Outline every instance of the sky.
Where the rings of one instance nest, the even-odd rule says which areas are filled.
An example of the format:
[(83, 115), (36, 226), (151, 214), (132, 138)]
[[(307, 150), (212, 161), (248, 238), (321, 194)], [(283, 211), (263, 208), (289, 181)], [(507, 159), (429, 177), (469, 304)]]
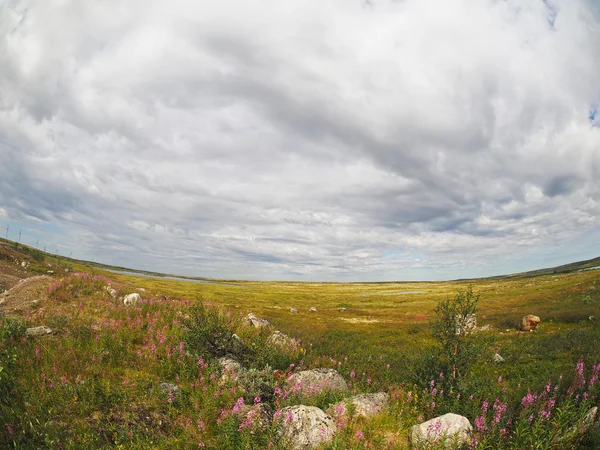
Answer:
[(442, 280), (511, 273), (600, 256), (600, 2), (596, 0), (318, 0), (121, 1), (39, 0), (0, 0), (0, 231), (3, 236), (64, 255), (126, 267), (216, 278), (322, 281)]

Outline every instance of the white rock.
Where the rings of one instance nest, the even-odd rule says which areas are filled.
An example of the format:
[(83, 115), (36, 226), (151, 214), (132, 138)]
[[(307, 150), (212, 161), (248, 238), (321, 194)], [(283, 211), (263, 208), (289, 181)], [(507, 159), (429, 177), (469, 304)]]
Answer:
[(109, 285), (107, 286), (105, 286), (105, 290), (114, 298), (116, 298), (117, 292), (116, 290)]
[(266, 328), (271, 326), (270, 322), (265, 319), (259, 317), (252, 313), (250, 313), (244, 318), (244, 322), (259, 329), (262, 328)]
[(140, 299), (141, 301), (141, 297), (139, 293), (133, 293), (126, 295), (123, 300), (123, 304), (126, 306), (135, 305)]
[(346, 382), (342, 376), (334, 369), (325, 369), (316, 369), (301, 371), (293, 374), (288, 378), (287, 383), (290, 388), (294, 393), (302, 395), (316, 395), (325, 391), (347, 391), (348, 387)]
[(39, 327), (27, 328), (26, 331), (26, 335), (31, 336), (41, 336), (43, 335), (50, 334), (54, 331), (53, 330), (46, 326), (37, 326)]
[(490, 326), (491, 325), (487, 324), (486, 325), (481, 327), (481, 331), (486, 331), (490, 330)]
[(287, 407), (282, 409), (279, 419), (279, 433), (285, 444), (285, 448), (291, 450), (310, 450), (324, 443), (331, 441), (337, 430), (334, 420), (320, 409), (314, 406), (297, 405)]
[(27, 267), (27, 262), (23, 261), (21, 264), (22, 267), (25, 268)]
[(309, 310), (309, 312), (317, 312), (317, 308), (315, 307), (311, 307)]
[(167, 392), (171, 392), (175, 393), (179, 391), (180, 390), (178, 386), (172, 383), (162, 382), (164, 383), (160, 383), (160, 387), (162, 391)]
[(505, 362), (505, 360), (500, 354), (496, 353), (493, 358), (495, 363), (500, 363)]
[(293, 307), (291, 309), (290, 307), (290, 312), (293, 313), (297, 313), (297, 309)]
[(467, 418), (453, 413), (449, 413), (414, 426), (411, 428), (411, 443), (414, 448), (419, 448), (427, 446), (435, 446), (435, 448), (453, 449), (461, 446), (469, 440), (472, 432), (472, 426)]

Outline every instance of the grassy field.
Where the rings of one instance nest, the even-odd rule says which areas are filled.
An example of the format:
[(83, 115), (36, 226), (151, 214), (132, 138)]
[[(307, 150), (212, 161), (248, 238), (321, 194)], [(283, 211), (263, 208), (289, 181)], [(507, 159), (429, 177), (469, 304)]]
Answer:
[[(29, 261), (31, 274), (52, 272), (45, 299), (14, 318), (2, 318), (0, 413), (0, 441), (6, 448), (199, 448), (286, 448), (278, 442), (275, 429), (252, 433), (240, 428), (241, 420), (231, 413), (237, 401), (253, 402), (253, 388), (219, 384), (216, 357), (191, 338), (188, 331), (201, 323), (213, 330), (236, 332), (247, 345), (248, 365), (260, 372), (265, 367), (292, 372), (307, 367), (334, 367), (349, 381), (354, 392), (388, 391), (393, 398), (390, 412), (369, 420), (358, 418), (345, 425), (328, 448), (407, 448), (409, 426), (450, 411), (466, 415), (473, 423), (487, 401), (508, 405), (504, 426), (480, 428), (472, 448), (597, 448), (597, 427), (567, 441), (544, 441), (551, 433), (571, 429), (585, 409), (599, 402), (590, 382), (600, 357), (600, 314), (600, 270), (580, 270), (594, 266), (594, 261), (527, 275), (449, 282), (361, 283), (224, 282), (206, 283), (115, 273), (96, 264), (60, 259), (24, 248), (5, 250), (5, 261), (15, 258)], [(469, 373), (442, 396), (432, 386), (445, 387), (431, 327), (437, 304), (470, 286), (479, 296), (478, 326), (490, 325), (490, 330), (476, 333), (477, 351)], [(241, 325), (240, 319), (250, 311), (269, 320), (275, 328), (299, 339), (302, 347), (283, 352), (267, 347), (265, 334)], [(527, 392), (542, 392), (549, 383), (555, 387), (563, 413), (546, 419), (541, 402), (536, 420), (525, 417), (520, 405)], [(341, 398), (329, 394), (312, 399), (263, 395), (276, 410), (298, 401), (324, 407)], [(121, 295), (138, 291), (144, 299), (137, 307), (127, 307), (106, 292), (108, 283)], [(519, 333), (517, 325), (524, 314), (537, 314), (543, 321), (534, 333)], [(24, 326), (48, 325), (57, 332), (41, 338), (24, 338), (21, 333)], [(167, 380), (181, 387), (176, 396), (167, 395), (156, 386)], [(588, 385), (582, 385), (575, 365), (584, 363)], [(194, 309), (200, 302), (216, 313), (212, 316)], [(506, 363), (493, 364), (494, 353), (502, 354)], [(282, 386), (267, 373), (268, 384)]]

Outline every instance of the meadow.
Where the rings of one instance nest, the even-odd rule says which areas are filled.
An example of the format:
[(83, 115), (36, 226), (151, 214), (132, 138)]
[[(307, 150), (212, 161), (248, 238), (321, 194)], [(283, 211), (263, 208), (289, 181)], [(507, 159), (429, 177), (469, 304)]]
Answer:
[[(595, 266), (593, 262), (558, 270), (518, 276), (448, 282), (356, 283), (309, 283), (233, 281), (211, 284), (111, 272), (108, 267), (7, 247), (4, 254), (30, 261), (32, 273), (53, 270), (44, 301), (17, 315), (0, 315), (0, 443), (6, 448), (287, 448), (278, 438), (277, 420), (266, 426), (237, 414), (242, 404), (267, 403), (277, 414), (284, 406), (300, 403), (326, 407), (344, 397), (336, 392), (305, 398), (289, 391), (273, 371), (292, 373), (311, 367), (335, 368), (348, 382), (353, 393), (386, 391), (392, 397), (389, 411), (371, 418), (352, 417), (340, 425), (334, 440), (322, 448), (408, 448), (410, 426), (448, 412), (465, 415), (476, 427), (470, 448), (599, 448), (600, 432), (597, 424), (583, 427), (581, 420), (590, 407), (598, 404), (598, 373), (600, 369), (600, 302), (600, 270), (581, 270)], [(477, 323), (490, 328), (473, 334), (474, 352), (460, 381), (451, 381), (432, 332), (436, 305), (470, 288), (479, 296)], [(245, 345), (238, 354), (250, 370), (242, 381), (222, 381), (215, 351), (205, 345), (207, 336), (230, 336), (235, 333)], [(297, 347), (284, 350), (268, 346), (266, 332), (243, 325), (242, 319), (249, 311), (270, 321), (274, 328), (300, 340)], [(536, 330), (527, 334), (518, 330), (519, 321), (525, 314), (535, 314), (543, 320)], [(138, 291), (143, 299), (129, 308), (108, 293), (107, 284), (121, 296)], [(25, 327), (48, 325), (55, 333), (38, 337), (24, 336)], [(175, 391), (160, 387), (165, 382), (178, 386)], [(496, 352), (506, 360), (502, 363), (493, 362)]]

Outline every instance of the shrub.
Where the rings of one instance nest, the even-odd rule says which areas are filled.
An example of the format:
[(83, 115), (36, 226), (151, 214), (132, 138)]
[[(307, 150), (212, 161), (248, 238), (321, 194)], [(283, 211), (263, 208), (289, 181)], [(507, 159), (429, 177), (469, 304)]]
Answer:
[(471, 285), (465, 291), (457, 292), (455, 299), (447, 299), (440, 302), (435, 309), (437, 318), (433, 325), (434, 331), (434, 336), (438, 341), (441, 347), (441, 353), (442, 363), (448, 367), (448, 372), (453, 380), (457, 380), (468, 371), (476, 355), (473, 335), (470, 330), (470, 318), (476, 314), (480, 295), (474, 295)]

